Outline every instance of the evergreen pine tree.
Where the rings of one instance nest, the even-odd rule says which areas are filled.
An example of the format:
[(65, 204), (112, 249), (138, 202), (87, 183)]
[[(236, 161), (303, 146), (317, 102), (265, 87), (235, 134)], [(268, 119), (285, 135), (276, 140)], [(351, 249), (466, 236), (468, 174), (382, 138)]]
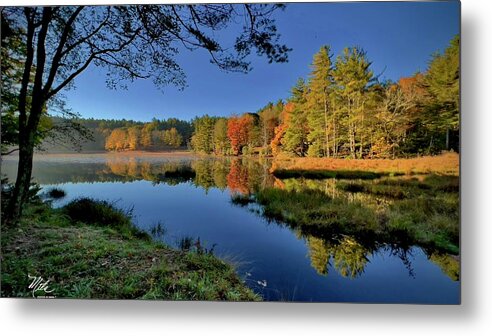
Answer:
[[(362, 157), (364, 147), (367, 143), (369, 136), (369, 132), (367, 127), (366, 104), (368, 88), (369, 83), (374, 80), (373, 73), (370, 69), (371, 63), (367, 60), (365, 51), (356, 47), (351, 48), (345, 48), (342, 55), (338, 56), (335, 65), (333, 76), (335, 83), (335, 92), (339, 105), (339, 109), (347, 134), (349, 153), (352, 158)], [(359, 152), (357, 154), (357, 145)]]
[(292, 152), (299, 156), (303, 156), (306, 154), (307, 144), (307, 115), (305, 110), (306, 106), (306, 94), (307, 88), (304, 80), (300, 78), (292, 89), (292, 96), (289, 101), (289, 102), (293, 104), (293, 109), (290, 117), (287, 126), (284, 136), (281, 142), (285, 151)]
[(329, 46), (323, 46), (318, 53), (314, 55), (311, 67), (312, 69), (309, 80), (309, 89), (306, 98), (306, 106), (308, 110), (307, 119), (309, 130), (308, 138), (309, 144), (308, 155), (313, 157), (326, 156), (330, 157), (330, 143), (329, 138), (333, 128), (330, 122), (332, 113), (330, 106), (330, 95), (333, 86), (331, 57)]

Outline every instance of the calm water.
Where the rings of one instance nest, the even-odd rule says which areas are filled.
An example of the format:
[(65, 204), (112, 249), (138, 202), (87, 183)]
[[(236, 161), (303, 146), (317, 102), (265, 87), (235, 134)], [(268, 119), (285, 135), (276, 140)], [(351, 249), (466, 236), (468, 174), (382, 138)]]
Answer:
[[(248, 194), (265, 187), (285, 187), (289, 185), (322, 184), (328, 191), (338, 182), (333, 180), (317, 181), (278, 180), (268, 173), (269, 163), (243, 159), (219, 159), (175, 158), (96, 156), (81, 155), (68, 158), (49, 156), (37, 158), (34, 167), (34, 178), (45, 190), (55, 185), (67, 191), (66, 198), (55, 202), (53, 206), (60, 206), (82, 195), (112, 201), (122, 208), (133, 208), (134, 220), (137, 226), (149, 231), (160, 222), (165, 229), (164, 235), (158, 238), (175, 247), (183, 237), (200, 238), (201, 244), (213, 249), (216, 255), (236, 264), (240, 275), (252, 289), (261, 294), (265, 300), (351, 302), (436, 303), (459, 303), (460, 291), (459, 274), (449, 272), (449, 265), (459, 263), (456, 259), (414, 246), (387, 245), (380, 242), (358, 242), (353, 237), (343, 236), (330, 239), (312, 236), (290, 229), (281, 223), (269, 221), (262, 216), (261, 206), (251, 204), (245, 207), (232, 204), (230, 196), (236, 193)], [(16, 161), (8, 159), (2, 163), (2, 174), (14, 178)]]

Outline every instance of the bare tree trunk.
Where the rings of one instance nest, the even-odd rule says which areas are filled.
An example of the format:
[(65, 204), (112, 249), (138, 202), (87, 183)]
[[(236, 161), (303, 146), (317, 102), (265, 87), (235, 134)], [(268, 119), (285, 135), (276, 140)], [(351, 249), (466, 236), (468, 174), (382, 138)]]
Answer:
[(326, 94), (325, 92), (324, 97), (324, 117), (325, 125), (324, 129), (325, 133), (325, 144), (326, 156), (329, 157), (330, 157), (329, 143), (328, 128), (328, 115), (327, 117), (328, 111)]
[(334, 113), (332, 113), (333, 137), (333, 150), (332, 148), (333, 156), (336, 157), (337, 157), (337, 151), (336, 134), (336, 126), (335, 117)]
[(348, 104), (348, 117), (350, 121), (349, 122), (349, 135), (350, 153), (351, 157), (355, 159), (355, 126), (353, 121), (352, 108), (352, 102), (350, 98), (349, 97)]
[(448, 150), (449, 152), (450, 148), (450, 130), (448, 127), (446, 130), (446, 150)]
[(356, 153), (355, 138), (356, 134), (355, 133), (355, 126), (353, 122), (351, 122), (349, 127), (350, 131), (349, 130), (350, 136), (350, 151), (352, 158), (356, 159)]
[(268, 138), (267, 140), (267, 127), (265, 118), (263, 118), (263, 147), (265, 151), (267, 147)]
[(361, 121), (361, 125), (360, 130), (361, 128), (360, 135), (360, 139), (359, 154), (359, 158), (363, 159), (362, 158), (363, 152), (363, 142), (364, 138), (363, 133), (365, 129), (364, 121), (364, 111), (362, 112)]
[(363, 150), (363, 137), (361, 133), (360, 138), (359, 153), (359, 158), (362, 158)]

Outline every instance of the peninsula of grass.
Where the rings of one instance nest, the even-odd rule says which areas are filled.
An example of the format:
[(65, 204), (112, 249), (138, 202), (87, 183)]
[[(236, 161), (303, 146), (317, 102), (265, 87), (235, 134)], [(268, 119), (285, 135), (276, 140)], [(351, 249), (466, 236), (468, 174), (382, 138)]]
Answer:
[[(408, 245), (416, 245), (454, 254), (459, 254), (459, 177), (429, 175), (421, 181), (414, 179), (407, 180), (383, 179), (376, 181), (342, 181), (336, 185), (342, 193), (333, 194), (324, 190), (309, 188), (296, 188), (290, 189), (268, 188), (255, 192), (255, 199), (263, 208), (264, 217), (280, 221), (307, 234), (322, 237), (332, 237), (338, 235), (350, 235), (362, 241), (376, 241), (389, 244), (399, 244), (403, 241)], [(358, 198), (353, 196), (358, 193), (362, 195)], [(370, 197), (364, 198), (364, 193)]]
[(62, 298), (120, 299), (200, 300), (258, 301), (262, 299), (250, 290), (237, 275), (233, 267), (201, 249), (182, 251), (174, 249), (153, 240), (148, 234), (137, 229), (132, 223), (129, 213), (118, 209), (111, 203), (84, 198), (73, 201), (61, 209), (54, 209), (43, 203), (31, 204), (26, 209), (22, 220), (17, 227), (2, 227), (1, 297), (32, 297), (32, 292), (28, 287), (31, 281), (27, 275), (40, 276), (49, 281), (50, 295)]

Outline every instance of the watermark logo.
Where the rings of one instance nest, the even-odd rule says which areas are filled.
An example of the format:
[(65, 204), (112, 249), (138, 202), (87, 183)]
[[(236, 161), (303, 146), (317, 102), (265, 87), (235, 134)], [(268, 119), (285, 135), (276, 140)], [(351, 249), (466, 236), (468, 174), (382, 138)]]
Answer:
[[(28, 287), (32, 292), (32, 296), (36, 298), (53, 298), (56, 296), (52, 295), (46, 295), (51, 293), (55, 290), (51, 289), (51, 291), (48, 286), (50, 280), (46, 280), (43, 278), (39, 276), (32, 276), (28, 274), (28, 278), (32, 281)], [(40, 295), (36, 294), (39, 292), (43, 292), (45, 295)]]

